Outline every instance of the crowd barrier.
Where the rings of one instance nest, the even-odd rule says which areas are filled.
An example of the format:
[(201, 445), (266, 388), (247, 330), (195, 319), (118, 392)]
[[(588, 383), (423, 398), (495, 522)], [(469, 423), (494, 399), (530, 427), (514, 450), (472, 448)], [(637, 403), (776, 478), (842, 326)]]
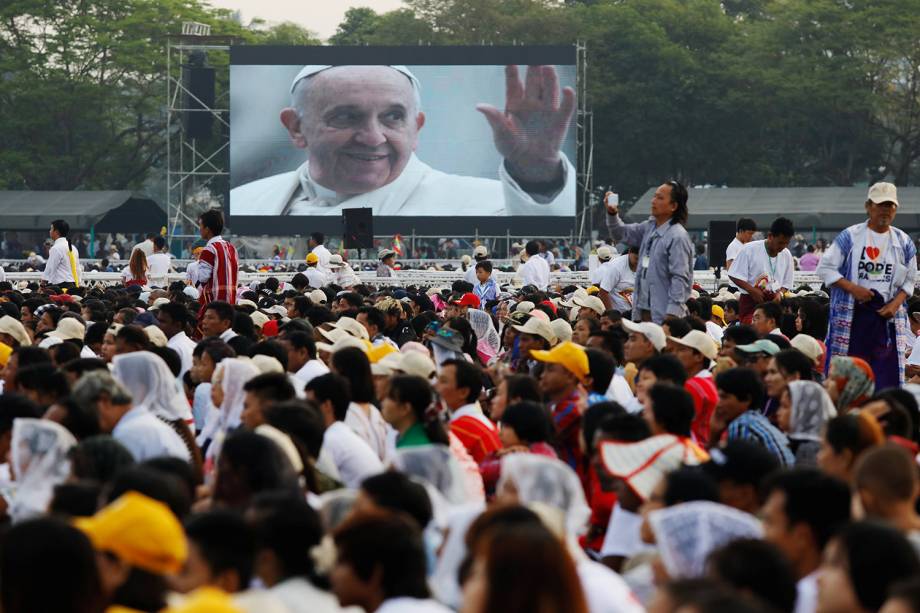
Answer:
[[(397, 272), (395, 277), (387, 278), (378, 278), (374, 272), (356, 272), (362, 282), (369, 285), (442, 287), (449, 288), (452, 282), (462, 277), (458, 271), (447, 272), (443, 271), (410, 270)], [(588, 271), (551, 273), (551, 285), (562, 287), (569, 285), (588, 285)], [(715, 292), (719, 285), (727, 282), (727, 276), (723, 273), (718, 279), (714, 271), (694, 271), (694, 282), (708, 292)], [(271, 277), (275, 277), (282, 281), (290, 281), (295, 272), (282, 273), (276, 272), (239, 272), (240, 283), (248, 284), (254, 281), (263, 281)], [(122, 283), (121, 273), (85, 272), (84, 283), (93, 284), (100, 282), (106, 285), (114, 285)], [(808, 285), (815, 289), (820, 288), (821, 282), (814, 272), (795, 272), (795, 286)], [(6, 276), (7, 280), (14, 283), (20, 281), (37, 282), (41, 281), (41, 272), (7, 272)], [(493, 272), (493, 277), (499, 285), (510, 284), (520, 288), (521, 282), (516, 273), (504, 272)], [(159, 283), (152, 279), (154, 285), (166, 285), (170, 282), (178, 280), (185, 281), (185, 273), (171, 273)]]

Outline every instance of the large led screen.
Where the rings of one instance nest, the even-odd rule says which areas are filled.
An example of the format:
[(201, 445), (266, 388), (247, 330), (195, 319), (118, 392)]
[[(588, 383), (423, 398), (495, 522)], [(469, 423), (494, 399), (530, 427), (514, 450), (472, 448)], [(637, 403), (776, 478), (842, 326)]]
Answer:
[(576, 212), (575, 47), (242, 47), (231, 48), (230, 90), (231, 160), (229, 211), (235, 232), (269, 232), (300, 233), (317, 229), (334, 233), (340, 226), (343, 209), (372, 208), (376, 231), (501, 232), (561, 232), (571, 228)]

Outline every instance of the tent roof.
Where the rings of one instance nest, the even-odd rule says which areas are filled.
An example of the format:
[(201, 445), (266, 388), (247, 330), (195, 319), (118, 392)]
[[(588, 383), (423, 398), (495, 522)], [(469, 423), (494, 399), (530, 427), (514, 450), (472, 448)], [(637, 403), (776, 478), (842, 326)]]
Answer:
[[(752, 217), (760, 227), (767, 227), (778, 216), (790, 217), (797, 229), (838, 230), (866, 220), (864, 205), (867, 191), (866, 187), (802, 187), (795, 188), (694, 188), (689, 190), (689, 216), (687, 228), (693, 230), (707, 230), (709, 221), (736, 221), (741, 217)], [(898, 194), (900, 205), (895, 225), (906, 230), (920, 230), (920, 187), (898, 187)], [(628, 221), (640, 221), (647, 218), (648, 205), (656, 188), (651, 188), (641, 196), (626, 215)]]
[(167, 222), (165, 211), (152, 199), (134, 196), (131, 191), (0, 191), (0, 230), (42, 230), (47, 228), (54, 219), (65, 219), (74, 230), (87, 231), (94, 226), (98, 232), (133, 232), (156, 231)]

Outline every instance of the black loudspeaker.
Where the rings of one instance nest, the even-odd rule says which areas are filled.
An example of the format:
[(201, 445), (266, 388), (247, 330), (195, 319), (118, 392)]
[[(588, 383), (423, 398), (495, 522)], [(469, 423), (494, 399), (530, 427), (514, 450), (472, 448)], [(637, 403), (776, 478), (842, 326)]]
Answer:
[(184, 109), (190, 109), (183, 113), (183, 125), (188, 138), (201, 139), (209, 139), (212, 135), (214, 116), (210, 111), (196, 110), (213, 108), (215, 99), (215, 72), (213, 68), (191, 65), (185, 65), (182, 69), (182, 76), (184, 91)]
[(353, 208), (342, 210), (342, 218), (344, 229), (344, 247), (347, 249), (371, 249), (374, 247), (373, 216), (371, 208)]
[(729, 244), (734, 240), (736, 232), (736, 222), (728, 221), (710, 221), (708, 235), (708, 258), (710, 267), (724, 267), (726, 260), (726, 250)]

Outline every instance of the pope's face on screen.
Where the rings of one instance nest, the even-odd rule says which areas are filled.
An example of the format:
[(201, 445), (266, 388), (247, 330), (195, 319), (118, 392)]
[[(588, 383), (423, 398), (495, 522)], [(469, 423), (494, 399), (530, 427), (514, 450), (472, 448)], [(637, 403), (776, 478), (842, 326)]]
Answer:
[(311, 178), (319, 184), (340, 194), (351, 195), (367, 193), (395, 181), (404, 169), (417, 145), (419, 131), (424, 123), (424, 115), (418, 111), (412, 84), (406, 76), (388, 66), (341, 66), (328, 69), (300, 83), (294, 93), (300, 109), (288, 108), (282, 111), (281, 118), (295, 145), (309, 150), (309, 170)]

